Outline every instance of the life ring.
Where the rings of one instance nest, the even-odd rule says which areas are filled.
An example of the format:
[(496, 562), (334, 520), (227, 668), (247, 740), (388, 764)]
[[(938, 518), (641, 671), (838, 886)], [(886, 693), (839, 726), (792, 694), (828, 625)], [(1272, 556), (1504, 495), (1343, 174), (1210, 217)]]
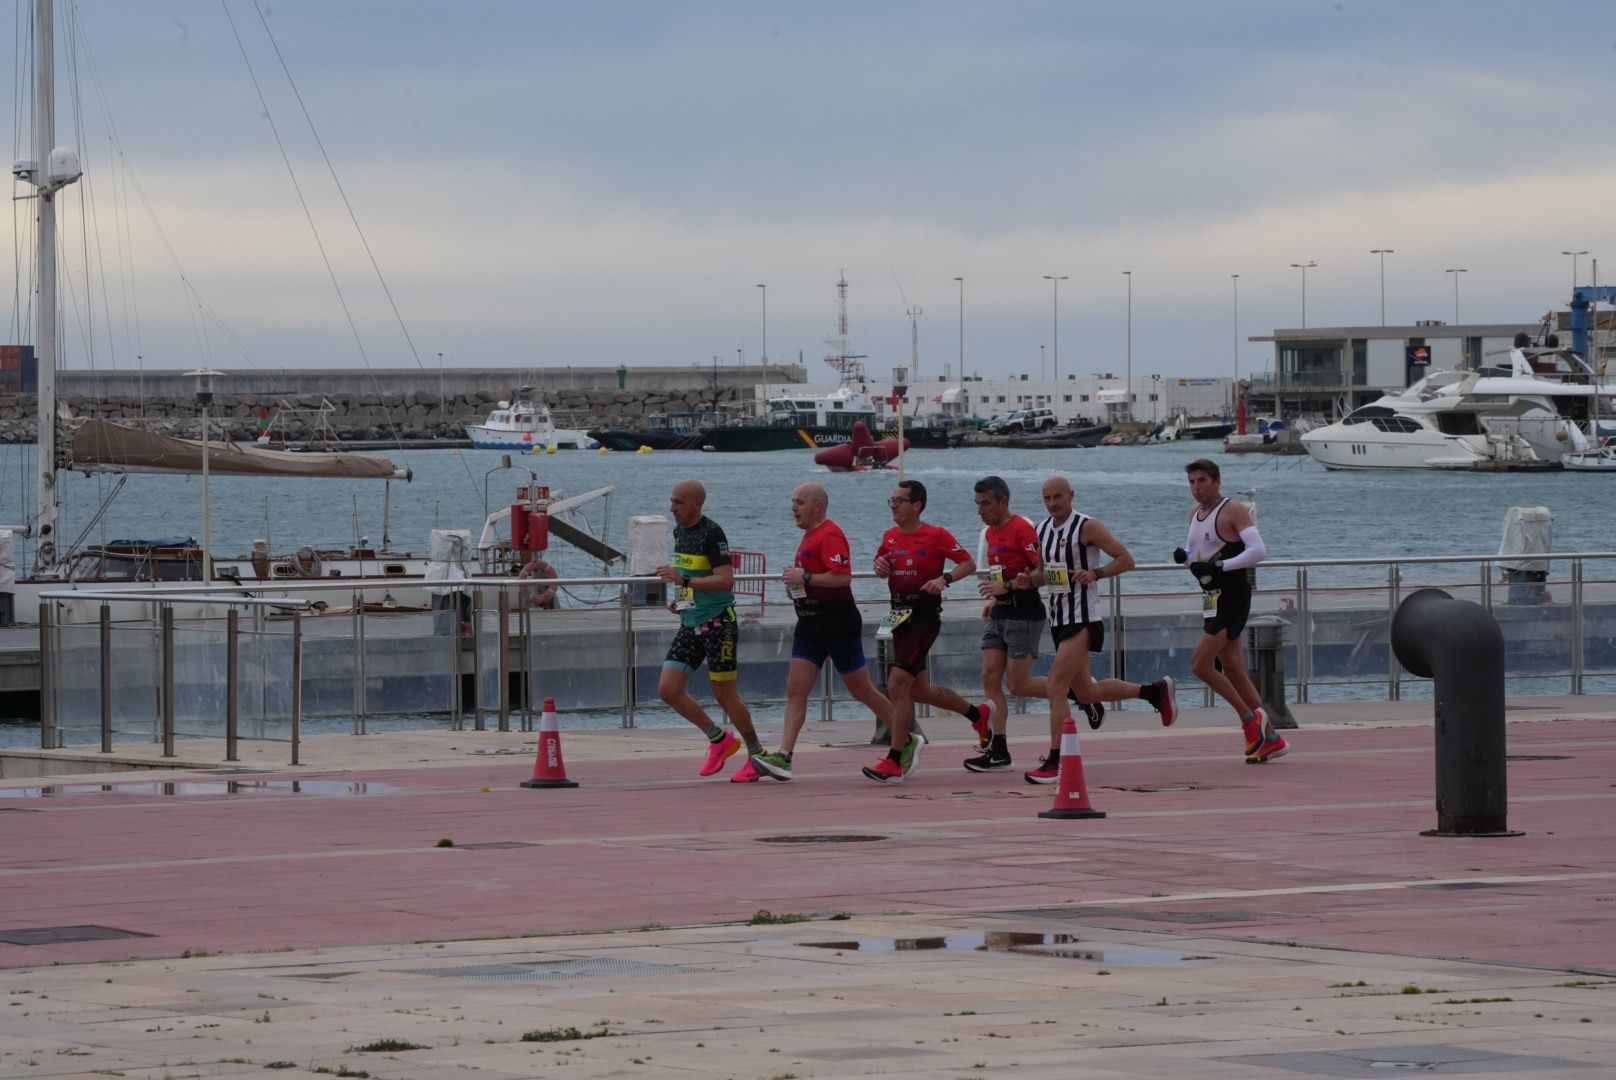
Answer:
[(319, 553), (309, 545), (305, 545), (296, 551), (291, 560), (292, 565), (299, 576), (308, 578), (319, 577), (321, 570), (321, 559)]

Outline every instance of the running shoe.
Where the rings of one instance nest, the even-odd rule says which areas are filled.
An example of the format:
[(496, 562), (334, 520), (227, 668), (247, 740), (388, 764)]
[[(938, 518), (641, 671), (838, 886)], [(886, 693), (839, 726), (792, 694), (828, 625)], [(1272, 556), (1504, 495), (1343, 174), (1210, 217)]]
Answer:
[(927, 744), (926, 738), (918, 733), (914, 733), (910, 737), (902, 753), (900, 761), (903, 775), (906, 777), (912, 773), (918, 761), (921, 749)]
[(710, 744), (704, 763), (700, 770), (700, 776), (712, 776), (721, 770), (726, 760), (740, 750), (743, 744), (734, 733), (726, 731), (723, 737), (718, 742)]
[(1152, 684), (1159, 690), (1159, 698), (1155, 706), (1160, 715), (1163, 726), (1171, 726), (1176, 718), (1176, 705), (1174, 697), (1174, 680), (1170, 677), (1164, 677), (1157, 680)]
[(977, 757), (966, 759), (963, 764), (968, 771), (977, 772), (1005, 771), (1011, 768), (1012, 764), (1011, 758), (1007, 751), (998, 756), (994, 755), (991, 750)]
[(731, 783), (750, 783), (757, 782), (763, 777), (756, 768), (752, 760), (748, 759), (730, 778)]
[(777, 752), (754, 755), (749, 760), (760, 775), (783, 781), (792, 780), (792, 760), (782, 752)]
[(976, 706), (978, 713), (978, 719), (972, 721), (971, 726), (977, 735), (980, 749), (986, 750), (991, 745), (992, 735), (991, 717), (992, 713), (992, 704), (984, 702)]
[(1038, 767), (1023, 774), (1027, 784), (1053, 784), (1057, 782), (1059, 777), (1059, 764), (1060, 756), (1058, 750), (1051, 750), (1041, 761)]
[(1102, 725), (1106, 712), (1104, 703), (1099, 701), (1092, 703), (1078, 703), (1078, 708), (1086, 715), (1088, 726), (1093, 730), (1098, 730)]
[(1256, 745), (1252, 746), (1248, 736), (1247, 763), (1260, 764), (1285, 755), (1289, 750), (1288, 744), (1277, 732), (1269, 721), (1257, 710), (1253, 719), (1258, 735)]
[(1245, 740), (1245, 756), (1248, 762), (1260, 748), (1263, 741), (1267, 723), (1261, 709), (1256, 709), (1253, 714), (1252, 718), (1242, 722), (1243, 733)]
[(865, 767), (861, 770), (865, 776), (873, 780), (885, 783), (901, 783), (905, 777), (901, 764), (888, 757), (884, 757), (873, 767)]

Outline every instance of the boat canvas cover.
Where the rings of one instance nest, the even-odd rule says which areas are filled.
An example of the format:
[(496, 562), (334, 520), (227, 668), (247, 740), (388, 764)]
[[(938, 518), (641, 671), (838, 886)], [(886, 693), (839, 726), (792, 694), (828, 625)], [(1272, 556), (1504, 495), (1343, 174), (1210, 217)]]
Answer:
[[(197, 474), (202, 472), (202, 442), (168, 436), (87, 418), (74, 431), (72, 441), (72, 468), (83, 472)], [(223, 475), (366, 479), (394, 479), (403, 476), (388, 458), (336, 452), (286, 452), (213, 441), (209, 447), (209, 473)]]

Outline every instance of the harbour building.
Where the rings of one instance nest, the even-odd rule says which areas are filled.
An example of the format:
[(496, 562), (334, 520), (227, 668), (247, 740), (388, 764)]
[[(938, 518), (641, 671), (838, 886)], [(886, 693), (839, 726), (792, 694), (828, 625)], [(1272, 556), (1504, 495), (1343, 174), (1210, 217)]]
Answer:
[[(1435, 319), (1402, 326), (1360, 326), (1277, 329), (1267, 335), (1249, 337), (1248, 341), (1273, 343), (1272, 368), (1251, 375), (1247, 400), (1253, 414), (1340, 416), (1358, 406), (1403, 389), (1436, 369), (1473, 369), (1502, 362), (1518, 333), (1526, 333), (1534, 342), (1547, 333), (1557, 334), (1561, 343), (1570, 345), (1569, 312), (1559, 311), (1534, 322), (1452, 325)], [(1616, 345), (1611, 313), (1601, 312), (1591, 341), (1596, 364), (1606, 360)]]

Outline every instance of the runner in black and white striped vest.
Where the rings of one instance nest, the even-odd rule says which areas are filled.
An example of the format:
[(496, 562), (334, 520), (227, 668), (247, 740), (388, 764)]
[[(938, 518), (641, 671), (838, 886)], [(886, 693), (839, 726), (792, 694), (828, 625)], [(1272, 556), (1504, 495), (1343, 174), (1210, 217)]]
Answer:
[(1067, 693), (1070, 688), (1081, 703), (1139, 698), (1146, 700), (1161, 714), (1163, 725), (1170, 725), (1176, 717), (1172, 679), (1164, 678), (1145, 686), (1116, 679), (1093, 680), (1088, 653), (1103, 650), (1104, 626), (1102, 619), (1103, 579), (1125, 573), (1136, 564), (1131, 554), (1102, 522), (1072, 510), (1073, 488), (1064, 477), (1052, 477), (1043, 484), (1043, 501), (1050, 515), (1036, 528), (1042, 567), (1017, 579), (1014, 587), (1043, 586), (1055, 656), (1047, 682), (1052, 748), (1039, 767), (1023, 775), (1030, 784), (1056, 783), (1058, 777), (1061, 731), (1070, 714)]

